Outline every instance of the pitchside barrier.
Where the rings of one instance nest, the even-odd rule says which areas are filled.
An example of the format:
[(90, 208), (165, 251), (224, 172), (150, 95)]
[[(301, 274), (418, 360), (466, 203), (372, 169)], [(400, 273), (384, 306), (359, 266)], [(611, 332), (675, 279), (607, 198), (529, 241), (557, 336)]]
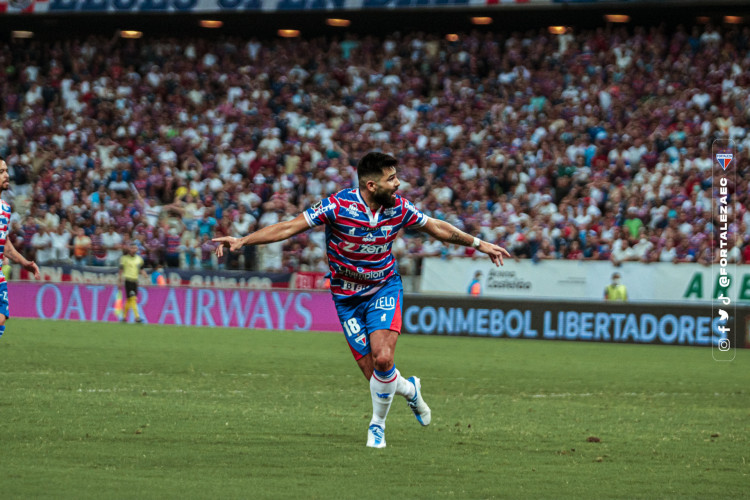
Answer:
[[(580, 302), (519, 300), (463, 296), (432, 296), (406, 294), (402, 313), (403, 333), (438, 335), (455, 335), (526, 339), (703, 346), (716, 346), (724, 336), (735, 346), (750, 347), (750, 306), (728, 307), (730, 316), (727, 324), (736, 325), (729, 334), (722, 335), (717, 328), (720, 323), (717, 309), (705, 304), (696, 305), (607, 303), (603, 301)], [(230, 327), (314, 331), (342, 331), (329, 292), (310, 291), (260, 290), (191, 287), (148, 286), (139, 290), (139, 311), (146, 323), (206, 327)], [(8, 284), (10, 299), (10, 316), (58, 320), (118, 321), (118, 289), (115, 285), (60, 283), (12, 282)]]
[(483, 295), (508, 299), (536, 299), (561, 300), (578, 299), (590, 301), (601, 300), (605, 287), (611, 283), (611, 276), (616, 272), (620, 274), (622, 283), (626, 286), (630, 300), (647, 302), (708, 303), (722, 295), (729, 297), (733, 302), (750, 307), (750, 264), (729, 264), (727, 284), (722, 286), (723, 279), (719, 265), (706, 266), (695, 263), (654, 263), (626, 262), (617, 267), (608, 261), (582, 261), (548, 260), (536, 262), (527, 259), (516, 262), (508, 259), (503, 267), (497, 268), (486, 258), (460, 258), (456, 259), (424, 258), (422, 266), (420, 292), (430, 294), (466, 294), (469, 285), (479, 271)]
[[(290, 288), (295, 280), (295, 274), (302, 274), (310, 279), (308, 275), (316, 276), (323, 273), (276, 273), (229, 270), (195, 269), (163, 268), (166, 284), (174, 286), (185, 285), (197, 287), (234, 287), (254, 289)], [(41, 280), (49, 282), (64, 282), (90, 284), (111, 285), (117, 284), (118, 280), (119, 268), (115, 266), (75, 266), (64, 263), (55, 263), (39, 266)], [(24, 268), (18, 268), (18, 274), (17, 279), (33, 281), (33, 277)], [(297, 288), (311, 288), (312, 286), (297, 286)], [(142, 280), (142, 284), (147, 284), (148, 280)]]
[[(474, 336), (528, 339), (699, 346), (717, 346), (722, 338), (728, 338), (733, 346), (750, 347), (750, 307), (745, 306), (729, 309), (729, 321), (720, 323), (718, 312), (709, 305), (637, 304), (588, 301), (584, 302), (514, 300), (489, 298), (406, 295), (403, 313), (403, 332), (417, 334)], [(736, 324), (737, 328), (726, 335), (716, 328), (721, 324)]]

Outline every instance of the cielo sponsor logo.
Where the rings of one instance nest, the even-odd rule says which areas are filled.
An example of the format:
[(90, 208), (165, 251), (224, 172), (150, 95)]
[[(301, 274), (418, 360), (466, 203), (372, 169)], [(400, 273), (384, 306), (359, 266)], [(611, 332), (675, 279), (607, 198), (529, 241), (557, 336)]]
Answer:
[(382, 310), (394, 310), (396, 307), (396, 301), (395, 297), (389, 296), (391, 297), (382, 297), (378, 298), (375, 304), (374, 308)]

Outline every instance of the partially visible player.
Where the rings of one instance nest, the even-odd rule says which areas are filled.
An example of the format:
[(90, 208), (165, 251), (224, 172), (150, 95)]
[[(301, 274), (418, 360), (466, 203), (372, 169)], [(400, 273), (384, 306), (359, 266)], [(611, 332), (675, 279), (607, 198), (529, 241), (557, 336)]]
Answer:
[[(40, 273), (36, 263), (25, 258), (15, 249), (8, 237), (11, 214), (11, 206), (0, 198), (0, 262), (6, 257), (22, 266), (28, 272), (33, 274), (35, 279), (40, 279)], [(9, 302), (6, 278), (0, 269), (0, 336), (4, 333), (6, 320), (9, 316)], [(10, 181), (9, 171), (6, 162), (0, 159), (0, 195), (5, 191), (9, 189)]]
[(392, 156), (372, 151), (360, 159), (357, 169), (360, 186), (356, 189), (345, 189), (320, 201), (292, 220), (274, 224), (241, 238), (223, 237), (212, 240), (221, 244), (215, 251), (220, 258), (226, 245), (233, 252), (246, 245), (257, 245), (281, 241), (319, 225), (326, 224), (327, 255), (330, 269), (330, 287), (341, 324), (354, 357), (370, 385), (373, 413), (368, 430), (367, 447), (385, 448), (385, 422), (394, 394), (404, 396), (420, 424), (427, 426), (431, 420), (431, 410), (422, 397), (420, 379), (416, 377), (403, 378), (394, 363), (395, 346), (402, 327), (403, 287), (391, 251), (392, 245), (400, 229), (412, 226), (444, 242), (474, 247), (489, 256), (496, 265), (502, 265), (504, 256), (510, 256), (505, 249), (466, 234), (448, 223), (427, 217), (410, 202), (395, 194), (400, 184), (396, 170), (397, 160)]

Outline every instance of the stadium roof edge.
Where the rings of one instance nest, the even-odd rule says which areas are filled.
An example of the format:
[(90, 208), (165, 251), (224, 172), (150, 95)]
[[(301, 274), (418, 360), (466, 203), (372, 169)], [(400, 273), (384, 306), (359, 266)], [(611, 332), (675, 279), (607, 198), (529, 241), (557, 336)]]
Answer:
[[(80, 11), (39, 15), (2, 15), (3, 22), (0, 28), (0, 37), (9, 39), (13, 30), (27, 30), (36, 32), (36, 38), (55, 39), (96, 34), (110, 36), (118, 30), (125, 28), (143, 31), (145, 39), (158, 35), (179, 36), (190, 35), (204, 37), (236, 36), (245, 37), (256, 36), (262, 39), (276, 38), (278, 28), (292, 28), (301, 30), (303, 38), (322, 36), (339, 37), (347, 33), (382, 35), (396, 31), (404, 32), (417, 31), (439, 34), (468, 32), (475, 29), (502, 32), (545, 28), (549, 25), (568, 25), (580, 30), (606, 25), (602, 14), (625, 13), (631, 17), (630, 25), (659, 25), (696, 24), (696, 16), (706, 16), (716, 23), (721, 23), (725, 15), (745, 16), (745, 23), (750, 22), (750, 3), (737, 0), (725, 0), (708, 4), (683, 0), (664, 0), (639, 2), (572, 3), (536, 4), (532, 3), (477, 6), (389, 9), (331, 10), (310, 10), (301, 15), (299, 11), (231, 11), (182, 13), (148, 12), (117, 12), (89, 13)], [(353, 22), (346, 28), (328, 26), (325, 22), (326, 18), (335, 16), (348, 18)], [(199, 20), (207, 17), (223, 21), (223, 28), (208, 30), (200, 27)], [(470, 17), (479, 15), (492, 16), (495, 22), (488, 26), (476, 26), (470, 23)]]

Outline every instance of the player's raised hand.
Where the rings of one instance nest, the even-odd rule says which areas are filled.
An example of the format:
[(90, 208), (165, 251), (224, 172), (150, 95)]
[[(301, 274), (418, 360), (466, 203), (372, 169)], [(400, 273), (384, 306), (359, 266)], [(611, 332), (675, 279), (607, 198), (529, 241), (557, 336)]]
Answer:
[(510, 257), (510, 253), (504, 248), (494, 244), (484, 241), (482, 241), (478, 249), (478, 251), (482, 252), (490, 256), (491, 261), (498, 267), (504, 265), (503, 256)]
[(239, 238), (228, 236), (211, 239), (214, 242), (219, 243), (215, 251), (216, 257), (222, 257), (224, 253), (224, 248), (227, 247), (231, 251), (235, 251), (239, 249), (243, 246), (241, 238)]
[(40, 272), (37, 265), (34, 261), (30, 261), (25, 265), (23, 266), (26, 271), (30, 273), (33, 273), (35, 279), (40, 279)]

